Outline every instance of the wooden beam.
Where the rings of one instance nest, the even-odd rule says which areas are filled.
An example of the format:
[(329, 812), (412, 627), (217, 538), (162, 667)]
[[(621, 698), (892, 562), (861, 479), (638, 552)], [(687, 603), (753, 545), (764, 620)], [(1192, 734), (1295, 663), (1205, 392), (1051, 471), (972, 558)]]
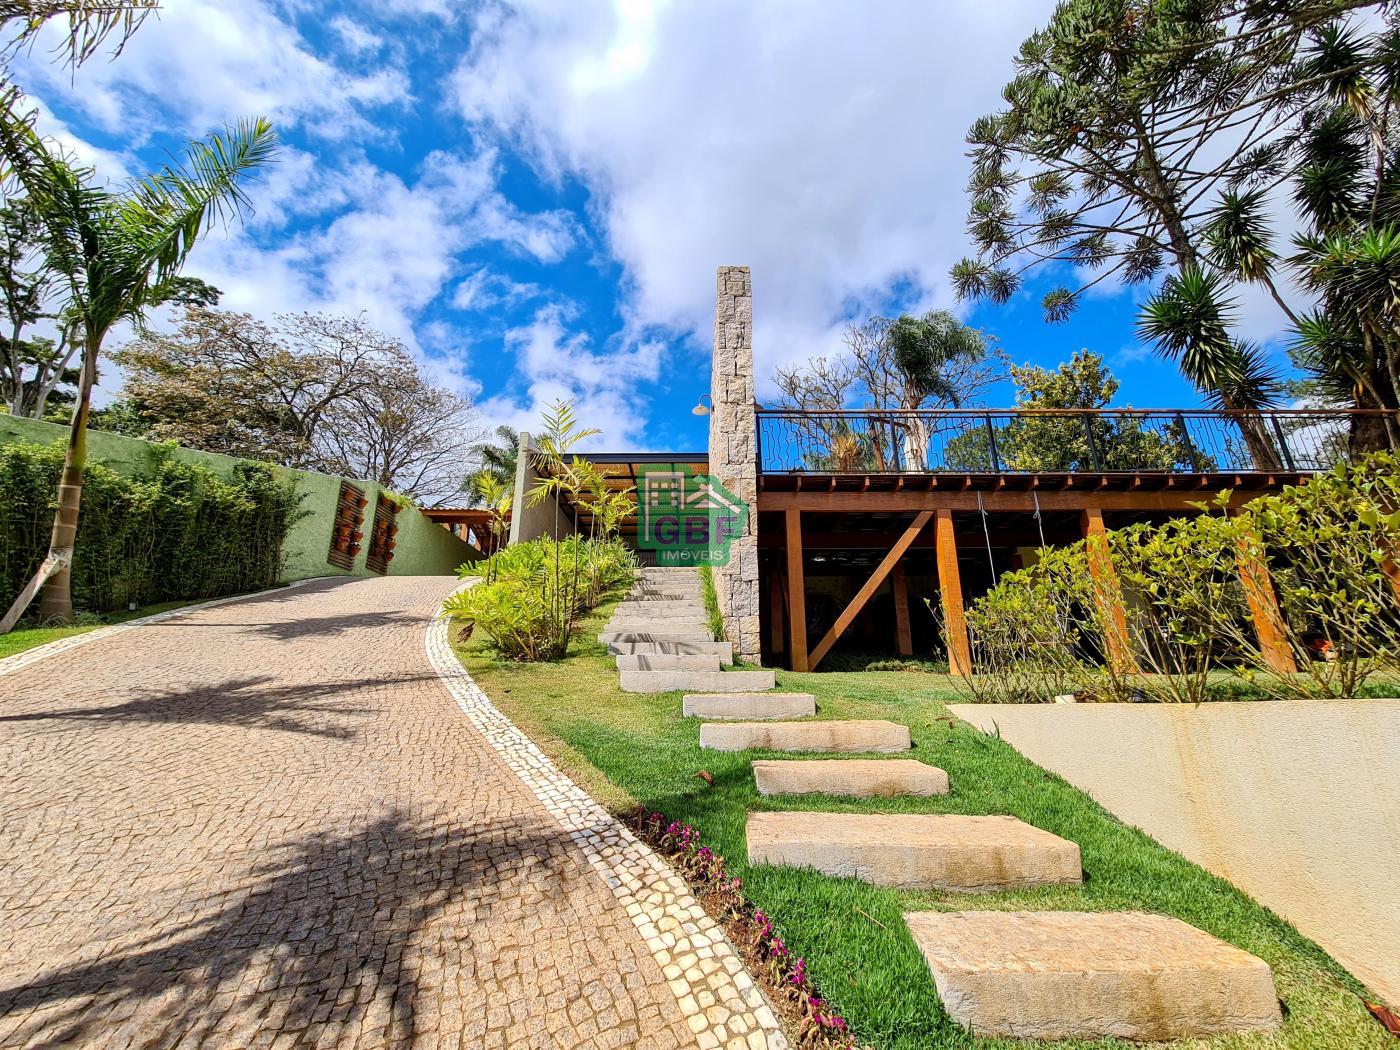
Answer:
[(876, 568), (870, 577), (848, 604), (811, 654), (809, 669), (815, 668), (845, 631), (932, 517), (933, 511), (924, 511), (919, 514)]
[(785, 522), (787, 541), (787, 568), (789, 639), (789, 658), (793, 671), (809, 671), (806, 632), (805, 590), (800, 512), (797, 508), (788, 508), (785, 514)]
[(894, 565), (892, 577), (895, 612), (897, 645), (899, 654), (903, 656), (912, 656), (913, 652), (907, 579), (904, 562), (901, 560)]
[(785, 613), (783, 597), (783, 581), (776, 565), (771, 565), (769, 572), (770, 609), (769, 614), (770, 638), (770, 650), (774, 655), (785, 652), (784, 642), (785, 638)]
[[(978, 509), (977, 493), (972, 491), (956, 492), (946, 490), (922, 492), (907, 490), (899, 492), (842, 492), (826, 493), (764, 490), (758, 494), (758, 511), (763, 512), (792, 509), (826, 513), (915, 513), (925, 510), (973, 511)], [(1104, 491), (1081, 489), (1055, 492), (1041, 489), (1039, 502), (1042, 511), (1081, 511), (1092, 508), (1101, 511), (1196, 511), (1192, 504), (1200, 499), (1199, 493), (1189, 490), (1170, 490)], [(986, 511), (1034, 511), (1035, 503), (1030, 492), (1008, 490), (981, 493)], [(1249, 490), (1232, 491), (1229, 507), (1236, 508), (1259, 496), (1260, 492)]]
[(1103, 623), (1107, 659), (1111, 666), (1122, 673), (1135, 673), (1137, 669), (1132, 653), (1129, 633), (1120, 585), (1112, 562), (1102, 514), (1098, 508), (1088, 508), (1082, 512), (1081, 523), (1086, 542), (1088, 568), (1093, 581), (1095, 599)]
[(1293, 674), (1299, 669), (1289, 643), (1287, 630), (1267, 565), (1258, 555), (1258, 538), (1245, 534), (1237, 548), (1237, 565), (1247, 603), (1254, 625), (1261, 656), (1266, 667), (1277, 674)]
[(945, 641), (951, 674), (965, 676), (972, 675), (972, 662), (966, 624), (957, 554), (957, 544), (950, 510), (940, 508), (936, 513), (935, 532), (937, 569), (943, 615)]

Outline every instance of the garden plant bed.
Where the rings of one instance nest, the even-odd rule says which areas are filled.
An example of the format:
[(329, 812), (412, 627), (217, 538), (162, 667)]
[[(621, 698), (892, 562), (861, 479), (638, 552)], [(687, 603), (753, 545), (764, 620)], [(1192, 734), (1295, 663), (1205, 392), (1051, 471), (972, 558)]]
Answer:
[[(1276, 1034), (1221, 1038), (1193, 1045), (1217, 1048), (1388, 1048), (1396, 1045), (1362, 1005), (1363, 988), (1334, 961), (1285, 922), (1228, 884), (1120, 823), (1084, 794), (1020, 756), (1010, 746), (952, 718), (945, 706), (962, 695), (947, 676), (909, 672), (800, 674), (778, 671), (779, 690), (815, 694), (819, 719), (890, 720), (909, 726), (915, 747), (905, 755), (948, 771), (952, 791), (942, 796), (858, 799), (814, 795), (762, 797), (754, 784), (751, 761), (784, 756), (769, 753), (701, 751), (696, 720), (681, 717), (681, 692), (639, 696), (621, 692), (612, 656), (591, 639), (612, 610), (603, 605), (581, 626), (564, 661), (528, 665), (497, 660), (479, 636), (458, 649), (466, 668), (497, 705), (587, 791), (622, 816), (640, 806), (692, 827), (741, 881), (747, 899), (769, 916), (792, 955), (804, 957), (813, 982), (863, 1047), (882, 1050), (1023, 1045), (1004, 1040), (972, 1038), (943, 1013), (927, 966), (902, 919), (910, 911), (1144, 911), (1173, 916), (1267, 961), (1286, 1009), (1286, 1025)], [(749, 811), (1009, 814), (1080, 845), (1086, 883), (979, 895), (882, 888), (792, 868), (748, 867), (744, 827)], [(1048, 1045), (1082, 1048), (1132, 1045), (1102, 1040)]]

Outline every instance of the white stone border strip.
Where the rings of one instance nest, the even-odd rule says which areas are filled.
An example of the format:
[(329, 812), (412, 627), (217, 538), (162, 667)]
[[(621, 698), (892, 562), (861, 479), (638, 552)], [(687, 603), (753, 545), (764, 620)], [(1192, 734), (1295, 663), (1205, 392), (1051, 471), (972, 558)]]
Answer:
[(475, 728), (573, 839), (625, 909), (657, 961), (701, 1049), (724, 1047), (728, 1050), (786, 1049), (790, 1046), (773, 1011), (725, 935), (671, 868), (562, 772), (488, 698), (461, 665), (450, 645), (448, 617), (438, 616), (427, 630), (426, 649), (431, 665)]
[(102, 639), (109, 638), (124, 632), (202, 610), (236, 602), (258, 598), (325, 579), (338, 579), (343, 577), (313, 577), (259, 591), (226, 597), (189, 605), (103, 627), (43, 644), (0, 660), (0, 676), (16, 672), (42, 660)]

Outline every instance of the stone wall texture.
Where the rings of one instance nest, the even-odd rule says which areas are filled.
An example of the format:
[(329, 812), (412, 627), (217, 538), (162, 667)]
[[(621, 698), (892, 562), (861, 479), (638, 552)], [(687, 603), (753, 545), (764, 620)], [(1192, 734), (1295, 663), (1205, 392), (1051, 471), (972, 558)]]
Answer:
[(729, 640), (734, 643), (736, 656), (756, 663), (760, 656), (759, 587), (757, 536), (757, 484), (755, 394), (752, 330), (752, 295), (749, 268), (727, 265), (717, 270), (715, 329), (711, 387), (712, 409), (709, 434), (709, 470), (728, 490), (747, 504), (749, 512), (744, 535), (731, 544), (728, 563), (714, 570), (716, 589)]

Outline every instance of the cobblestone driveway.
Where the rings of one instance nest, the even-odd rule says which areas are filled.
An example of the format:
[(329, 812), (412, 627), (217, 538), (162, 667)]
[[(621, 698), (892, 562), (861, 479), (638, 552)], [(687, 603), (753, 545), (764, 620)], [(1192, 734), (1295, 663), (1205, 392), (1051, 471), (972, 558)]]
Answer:
[(462, 716), (427, 662), (423, 642), (426, 619), (456, 581), (439, 578), (389, 578), (318, 583), (186, 615), (101, 640), (0, 677), (0, 1046), (106, 1047), (691, 1046), (694, 1040), (655, 960), (618, 902), (565, 834)]

